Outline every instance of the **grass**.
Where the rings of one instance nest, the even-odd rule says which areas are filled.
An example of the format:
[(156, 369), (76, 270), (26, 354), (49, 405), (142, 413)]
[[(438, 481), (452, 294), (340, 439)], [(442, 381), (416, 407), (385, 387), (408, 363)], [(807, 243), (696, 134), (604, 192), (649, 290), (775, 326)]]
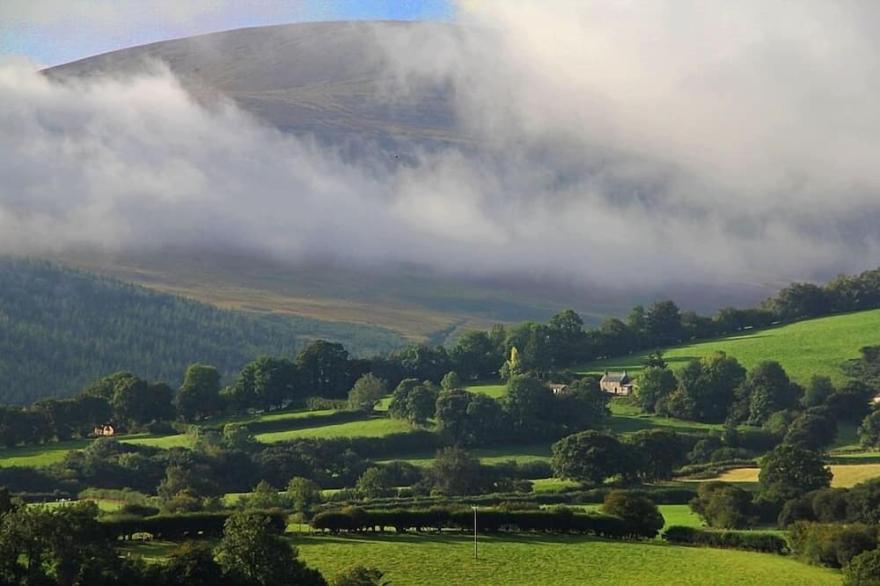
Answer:
[[(674, 525), (692, 527), (703, 527), (704, 524), (701, 518), (690, 509), (689, 505), (685, 504), (666, 504), (657, 506), (663, 516), (665, 521), (664, 527), (669, 527)], [(599, 511), (601, 508), (601, 504), (589, 504), (578, 507), (586, 511)]]
[[(600, 304), (596, 301), (585, 303), (581, 294), (552, 300), (548, 297), (498, 286), (494, 281), (481, 283), (472, 279), (449, 278), (418, 268), (398, 268), (392, 271), (379, 271), (324, 265), (295, 265), (242, 257), (177, 254), (110, 258), (91, 255), (63, 255), (59, 261), (165, 292), (181, 295), (224, 308), (299, 316), (329, 322), (335, 327), (320, 337), (338, 339), (340, 335), (327, 337), (344, 326), (341, 322), (363, 325), (356, 332), (369, 332), (387, 328), (413, 341), (445, 342), (456, 334), (471, 329), (488, 329), (495, 323), (547, 319), (562, 308), (573, 306), (582, 310), (582, 317), (597, 324), (605, 315), (619, 313), (626, 310), (620, 303)], [(323, 329), (331, 327), (326, 324), (315, 324)]]
[(704, 526), (702, 519), (690, 509), (689, 505), (685, 504), (677, 504), (673, 505), (657, 505), (665, 520), (665, 526), (667, 527), (675, 525), (693, 527), (700, 527)]
[(474, 561), (472, 539), (468, 535), (442, 535), (397, 535), (348, 537), (298, 536), (292, 538), (302, 559), (331, 578), (338, 572), (356, 564), (375, 566), (386, 572), (385, 578), (397, 586), (424, 584), (503, 584), (507, 585), (560, 584), (616, 585), (620, 584), (665, 585), (671, 584), (804, 585), (840, 584), (840, 574), (811, 566), (780, 556), (719, 549), (677, 547), (660, 542), (625, 543), (584, 537), (535, 535), (479, 537), (480, 558)]
[[(550, 444), (546, 443), (486, 449), (474, 449), (468, 451), (484, 464), (496, 464), (504, 462), (514, 461), (521, 464), (538, 461), (549, 462), (551, 458)], [(404, 455), (400, 457), (386, 459), (381, 462), (388, 462), (393, 460), (404, 461), (420, 467), (430, 466), (434, 462), (435, 452)]]
[(168, 449), (176, 447), (183, 447), (188, 448), (192, 447), (192, 438), (185, 434), (173, 434), (171, 435), (159, 436), (145, 435), (141, 437), (136, 436), (132, 437), (120, 438), (120, 442), (134, 445), (138, 445), (154, 447), (164, 449)]
[[(840, 572), (807, 565), (784, 556), (718, 549), (673, 546), (659, 541), (632, 543), (583, 537), (530, 535), (479, 536), (479, 559), (473, 559), (473, 540), (468, 534), (416, 535), (326, 536), (299, 534), (290, 537), (303, 561), (321, 571), (327, 579), (354, 565), (374, 566), (385, 572), (385, 579), (396, 586), (436, 584), (504, 584), (509, 586), (543, 584), (571, 585), (584, 584), (601, 586), (621, 584), (703, 586), (707, 584), (719, 585), (840, 586)], [(122, 551), (137, 555), (150, 562), (162, 561), (176, 544), (165, 540), (125, 545)]]
[[(880, 477), (880, 463), (865, 463), (861, 464), (831, 464), (830, 467), (833, 474), (832, 487), (847, 488), (870, 479)], [(759, 468), (750, 467), (727, 470), (715, 479), (729, 482), (746, 483), (758, 481)]]
[(411, 425), (404, 421), (387, 418), (373, 418), (368, 420), (350, 422), (319, 427), (264, 433), (255, 436), (258, 441), (265, 443), (271, 443), (303, 438), (368, 437), (381, 437), (395, 433), (409, 432), (413, 429)]
[(723, 429), (723, 425), (695, 422), (647, 414), (642, 413), (638, 407), (630, 403), (625, 398), (617, 397), (612, 399), (609, 405), (612, 413), (609, 426), (613, 432), (620, 434), (626, 434), (648, 429), (664, 428), (682, 432), (705, 432)]
[[(880, 310), (872, 310), (807, 320), (787, 325), (741, 333), (729, 337), (705, 341), (664, 349), (666, 360), (674, 367), (678, 367), (690, 360), (721, 350), (736, 358), (748, 369), (763, 360), (777, 360), (793, 379), (802, 384), (807, 383), (813, 374), (829, 375), (837, 384), (846, 380), (839, 366), (848, 359), (857, 358), (861, 347), (880, 343)], [(643, 367), (648, 351), (625, 357), (596, 361), (583, 366), (576, 370), (585, 373), (601, 373), (606, 370), (637, 372)]]
[(532, 479), (533, 489), (536, 494), (545, 493), (561, 492), (568, 489), (577, 488), (580, 484), (580, 482), (555, 478)]
[(90, 444), (90, 440), (74, 440), (54, 444), (34, 446), (27, 446), (5, 449), (0, 452), (0, 467), (18, 466), (23, 467), (37, 467), (48, 466), (63, 461), (67, 454), (72, 450), (85, 448)]
[[(314, 411), (295, 411), (279, 412), (241, 418), (231, 418), (206, 422), (205, 425), (216, 425), (220, 422), (250, 423), (264, 421), (290, 421), (293, 429), (262, 433), (255, 436), (260, 442), (269, 443), (301, 438), (367, 437), (381, 437), (389, 434), (411, 431), (412, 427), (407, 422), (379, 417), (339, 424), (323, 425), (317, 420), (314, 427), (302, 427), (303, 423), (310, 418), (320, 419), (336, 412), (330, 409)], [(67, 441), (35, 446), (25, 446), (0, 450), (0, 467), (42, 467), (62, 462), (69, 452), (86, 448), (91, 444), (93, 439)], [(154, 435), (144, 433), (116, 436), (121, 443), (167, 449), (178, 447), (192, 448), (192, 437), (186, 434)]]
[(495, 399), (500, 399), (506, 394), (506, 384), (475, 384), (467, 387), (467, 390), (474, 393), (478, 393), (486, 395)]

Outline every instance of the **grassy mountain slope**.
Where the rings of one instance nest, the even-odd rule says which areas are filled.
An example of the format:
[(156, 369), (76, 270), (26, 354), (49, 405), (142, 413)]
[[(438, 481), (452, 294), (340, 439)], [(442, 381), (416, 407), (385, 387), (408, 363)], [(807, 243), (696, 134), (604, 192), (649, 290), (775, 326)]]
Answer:
[(215, 253), (175, 250), (157, 254), (99, 255), (69, 254), (58, 257), (64, 263), (161, 291), (192, 298), (224, 308), (294, 315), (321, 320), (331, 320), (376, 325), (393, 330), (410, 339), (443, 344), (465, 329), (488, 329), (493, 323), (532, 320), (544, 321), (563, 308), (575, 307), (587, 323), (594, 325), (607, 315), (625, 311), (618, 299), (600, 292), (557, 286), (544, 282), (508, 281), (446, 276), (419, 267), (364, 267), (311, 263), (290, 264), (229, 253)]
[(402, 343), (401, 337), (384, 329), (355, 324), (319, 321), (295, 317), (230, 311), (47, 263), (0, 258), (0, 403), (21, 403), (44, 397), (68, 395), (97, 377), (119, 370), (131, 370), (145, 377), (177, 383), (189, 363), (200, 361), (216, 365), (226, 376), (235, 373), (243, 364), (262, 353), (289, 354), (310, 339), (323, 338), (342, 342), (353, 352), (364, 354), (386, 351)]
[[(782, 326), (744, 332), (724, 338), (687, 344), (665, 349), (665, 358), (673, 368), (680, 366), (689, 360), (720, 350), (736, 358), (746, 367), (751, 367), (763, 360), (776, 360), (784, 367), (789, 375), (803, 385), (815, 374), (827, 375), (839, 383), (844, 377), (840, 367), (845, 360), (859, 357), (859, 349), (864, 346), (880, 344), (880, 310), (871, 310), (807, 320)], [(647, 357), (647, 352), (624, 357), (598, 361), (585, 365), (578, 371), (598, 373), (606, 370), (627, 370), (634, 373), (640, 371)]]

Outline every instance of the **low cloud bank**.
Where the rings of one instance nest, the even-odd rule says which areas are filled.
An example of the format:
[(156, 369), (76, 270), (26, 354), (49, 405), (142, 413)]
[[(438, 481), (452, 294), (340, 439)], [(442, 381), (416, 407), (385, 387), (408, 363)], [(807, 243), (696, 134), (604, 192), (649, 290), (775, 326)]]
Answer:
[(587, 283), (602, 280), (654, 289), (677, 282), (778, 282), (870, 268), (880, 259), (880, 105), (880, 42), (873, 33), (880, 12), (869, 2), (750, 2), (686, 5), (679, 2), (511, 2), (491, 0), (459, 7), (466, 32), (413, 26), (411, 36), (389, 41), (388, 91), (403, 94), (429, 83), (451, 87), (458, 128), (479, 146), (415, 151), (404, 162), (389, 165), (387, 152), (352, 160), (326, 145), (270, 129), (228, 102), (197, 104), (161, 63), (151, 73), (125, 78), (55, 82), (23, 64), (5, 64), (0, 72), (0, 243), (4, 251), (38, 254), (85, 246), (109, 250), (152, 249), (170, 245), (246, 249), (289, 259), (325, 256), (361, 263), (414, 262), (449, 271), (554, 275)]

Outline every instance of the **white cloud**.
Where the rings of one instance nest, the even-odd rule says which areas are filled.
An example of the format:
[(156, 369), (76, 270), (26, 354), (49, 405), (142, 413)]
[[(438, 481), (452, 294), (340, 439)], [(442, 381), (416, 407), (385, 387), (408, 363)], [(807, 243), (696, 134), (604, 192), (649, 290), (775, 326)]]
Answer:
[(389, 91), (400, 92), (426, 80), (452, 83), (461, 132), (477, 138), (481, 148), (415, 152), (411, 162), (390, 170), (382, 159), (349, 161), (331, 149), (266, 128), (227, 103), (206, 108), (193, 102), (167, 70), (131, 79), (59, 84), (17, 64), (0, 69), (0, 244), (7, 250), (45, 250), (87, 245), (115, 248), (173, 244), (247, 247), (290, 258), (323, 253), (363, 261), (413, 261), (451, 270), (544, 273), (591, 282), (610, 274), (615, 283), (655, 287), (687, 280), (779, 281), (871, 267), (880, 251), (880, 168), (875, 164), (880, 150), (880, 52), (869, 22), (878, 15), (871, 3), (741, 1), (736, 3), (521, 1), (488, 0), (461, 6), (469, 28), (448, 35), (436, 27), (430, 39), (416, 26), (411, 38), (388, 40), (394, 69)]

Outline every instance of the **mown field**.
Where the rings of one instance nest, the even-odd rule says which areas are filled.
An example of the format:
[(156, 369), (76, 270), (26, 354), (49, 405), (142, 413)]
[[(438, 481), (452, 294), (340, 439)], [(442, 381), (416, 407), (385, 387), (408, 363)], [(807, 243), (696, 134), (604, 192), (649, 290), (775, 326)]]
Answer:
[(464, 535), (425, 536), (320, 537), (298, 536), (293, 539), (302, 559), (330, 577), (354, 563), (380, 567), (394, 586), (434, 584), (572, 585), (579, 584), (699, 585), (714, 584), (759, 585), (836, 585), (842, 583), (838, 573), (810, 566), (779, 556), (728, 550), (676, 547), (658, 542), (626, 543), (579, 537), (523, 536), (480, 537), (479, 559), (474, 560), (472, 539)]
[[(329, 578), (351, 566), (360, 564), (377, 567), (385, 572), (385, 579), (395, 586), (418, 585), (480, 585), (531, 586), (539, 584), (572, 585), (716, 585), (828, 586), (841, 584), (841, 575), (836, 571), (810, 566), (783, 556), (729, 550), (672, 546), (659, 541), (633, 543), (572, 536), (546, 536), (526, 535), (480, 536), (478, 544), (479, 558), (474, 560), (472, 536), (458, 534), (420, 535), (321, 536), (295, 533), (291, 538), (301, 558)], [(124, 551), (139, 555), (150, 561), (160, 561), (174, 545), (168, 542), (154, 542), (125, 547)]]
[(409, 431), (413, 428), (405, 421), (387, 418), (372, 418), (367, 420), (327, 425), (319, 427), (290, 430), (258, 434), (254, 437), (262, 443), (271, 443), (303, 438), (363, 437), (381, 437), (395, 433), (400, 433)]
[[(777, 360), (793, 379), (802, 384), (808, 382), (812, 375), (819, 374), (829, 376), (838, 383), (845, 379), (840, 367), (846, 360), (859, 357), (859, 348), (868, 345), (880, 344), (880, 310), (872, 310), (803, 321), (787, 325), (741, 333), (729, 337), (705, 341), (664, 349), (666, 359), (673, 368), (682, 365), (691, 359), (704, 356), (719, 350), (737, 358), (745, 367), (751, 367), (763, 360)], [(625, 357), (591, 362), (576, 370), (585, 373), (601, 373), (606, 370), (626, 370), (632, 373), (640, 371), (649, 352), (645, 352)]]
[[(838, 488), (848, 488), (860, 483), (880, 476), (880, 463), (867, 463), (863, 464), (831, 464), (830, 468), (833, 475), (831, 486)], [(760, 469), (751, 467), (727, 470), (716, 479), (728, 482), (745, 483), (757, 483)]]

